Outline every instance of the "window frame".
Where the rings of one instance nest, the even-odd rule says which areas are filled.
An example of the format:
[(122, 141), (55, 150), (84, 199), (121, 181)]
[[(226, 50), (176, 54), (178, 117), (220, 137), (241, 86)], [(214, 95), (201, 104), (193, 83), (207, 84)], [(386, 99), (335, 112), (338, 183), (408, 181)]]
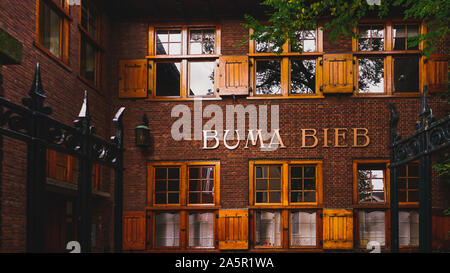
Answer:
[[(323, 53), (323, 38), (322, 23), (319, 24), (315, 31), (315, 36), (316, 50), (312, 52), (303, 52), (301, 53), (292, 51), (289, 41), (286, 41), (284, 45), (282, 46), (283, 52), (279, 54), (273, 53), (266, 53), (268, 52), (260, 53), (256, 52), (256, 40), (249, 40), (249, 49), (250, 75), (250, 85), (251, 89), (246, 99), (282, 99), (297, 98), (295, 99), (304, 98), (325, 98), (320, 88), (320, 84), (322, 80), (322, 68), (320, 64), (322, 60)], [(256, 62), (259, 60), (275, 60), (280, 59), (280, 69), (281, 75), (280, 84), (281, 94), (256, 94)], [(316, 59), (315, 72), (315, 84), (316, 86), (313, 94), (297, 94), (291, 92), (291, 60), (306, 60), (309, 59)], [(252, 29), (249, 30), (249, 36), (253, 33)]]
[[(101, 83), (101, 65), (102, 53), (104, 50), (101, 44), (101, 32), (102, 34), (101, 25), (101, 14), (95, 5), (89, 0), (81, 0), (79, 8), (79, 18), (78, 27), (79, 31), (78, 56), (78, 78), (82, 80), (86, 84), (90, 87), (94, 89), (103, 93)], [(92, 82), (82, 75), (82, 48), (83, 44), (82, 41), (84, 37), (85, 43), (91, 45), (94, 49), (94, 59), (95, 57), (94, 64), (95, 73), (94, 76), (94, 82)], [(82, 25), (82, 5), (88, 6), (93, 12), (97, 18), (95, 24), (96, 22), (96, 37), (93, 37)]]
[[(186, 209), (195, 208), (193, 209), (210, 208), (215, 208), (220, 206), (220, 161), (190, 161), (182, 162), (170, 161), (168, 162), (149, 162), (147, 168), (147, 209), (162, 209), (167, 208)], [(214, 203), (210, 204), (189, 204), (188, 196), (189, 192), (188, 187), (188, 170), (189, 166), (214, 166), (214, 180), (213, 197)], [(158, 167), (180, 167), (180, 189), (179, 204), (155, 204), (155, 173), (154, 169)]]
[[(354, 160), (353, 163), (353, 202), (354, 206), (358, 207), (371, 208), (389, 208), (390, 202), (390, 177), (389, 160)], [(358, 187), (358, 165), (378, 165), (385, 164), (384, 173), (385, 177), (384, 178), (384, 195), (385, 201), (377, 203), (378, 202), (362, 202), (359, 200)]]
[[(354, 64), (354, 76), (355, 90), (352, 95), (355, 97), (420, 97), (422, 94), (424, 86), (426, 82), (426, 76), (424, 64), (424, 57), (421, 53), (423, 49), (423, 43), (420, 43), (417, 50), (393, 50), (394, 30), (394, 25), (417, 25), (418, 27), (419, 34), (425, 34), (426, 30), (425, 23), (417, 20), (389, 19), (391, 20), (379, 19), (362, 19), (353, 30), (356, 34), (359, 34), (359, 26), (376, 25), (384, 25), (384, 51), (360, 51), (359, 48), (358, 39), (354, 37), (352, 39), (352, 48)], [(363, 93), (359, 92), (359, 58), (384, 58), (384, 93)], [(394, 58), (403, 57), (407, 57), (410, 56), (415, 56), (419, 57), (419, 65), (418, 69), (419, 73), (419, 77), (418, 92), (395, 92), (394, 87)]]
[[(179, 101), (194, 100), (200, 98), (203, 100), (222, 100), (217, 90), (217, 68), (219, 61), (219, 57), (221, 54), (221, 24), (216, 22), (193, 22), (184, 24), (176, 23), (172, 24), (164, 23), (160, 23), (150, 24), (148, 28), (148, 56), (145, 56), (147, 60), (152, 61), (155, 66), (160, 62), (168, 61), (180, 63), (180, 96), (156, 96), (156, 72), (151, 74), (149, 78), (148, 85), (153, 87), (150, 91), (146, 99), (148, 101)], [(215, 62), (214, 69), (214, 95), (206, 96), (190, 96), (189, 91), (189, 62), (196, 62), (207, 61), (211, 61)], [(156, 34), (158, 30), (172, 30), (175, 29), (181, 29), (181, 54), (173, 55), (156, 55)], [(191, 29), (195, 30), (202, 29), (214, 29), (214, 54), (189, 54), (189, 50), (190, 44), (189, 37)]]
[[(65, 68), (71, 70), (69, 66), (70, 65), (69, 56), (70, 32), (70, 24), (73, 20), (70, 14), (70, 9), (69, 0), (63, 0), (63, 6), (57, 3), (53, 0), (36, 0), (35, 39), (34, 45), (42, 51), (47, 55)], [(41, 27), (40, 24), (40, 7), (43, 2), (53, 11), (58, 15), (60, 23), (59, 48), (60, 55), (59, 57), (55, 55), (41, 43), (40, 34)]]
[[(317, 208), (322, 204), (323, 200), (322, 161), (320, 160), (313, 161), (289, 160), (270, 161), (262, 160), (249, 161), (249, 204), (250, 208), (272, 207), (275, 208)], [(256, 167), (262, 165), (281, 165), (281, 196), (280, 203), (256, 203), (256, 175), (255, 173)], [(316, 172), (316, 202), (300, 202), (295, 203), (290, 201), (290, 166), (315, 166)]]

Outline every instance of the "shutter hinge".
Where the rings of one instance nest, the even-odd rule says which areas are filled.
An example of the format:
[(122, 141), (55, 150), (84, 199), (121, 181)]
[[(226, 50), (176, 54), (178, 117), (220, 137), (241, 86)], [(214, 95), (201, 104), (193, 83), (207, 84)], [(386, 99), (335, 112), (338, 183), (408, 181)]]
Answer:
[(353, 58), (352, 63), (355, 64), (356, 64), (356, 62)]
[(323, 91), (323, 85), (320, 86), (320, 91)]
[(248, 62), (250, 67), (254, 66), (253, 65), (253, 62), (251, 60)]
[(219, 217), (218, 213), (217, 215), (216, 213), (216, 219), (220, 218)]
[(323, 240), (319, 240), (319, 245), (322, 246), (323, 246)]
[(356, 89), (356, 86), (354, 84), (353, 86), (353, 91), (357, 90)]
[(218, 88), (216, 90), (218, 94), (220, 92), (220, 88)]
[(322, 218), (323, 218), (323, 213), (319, 213), (319, 217)]
[(149, 94), (153, 93), (152, 92), (152, 90), (148, 89), (147, 92)]
[(323, 60), (324, 59), (320, 60), (319, 64), (322, 65), (323, 65)]

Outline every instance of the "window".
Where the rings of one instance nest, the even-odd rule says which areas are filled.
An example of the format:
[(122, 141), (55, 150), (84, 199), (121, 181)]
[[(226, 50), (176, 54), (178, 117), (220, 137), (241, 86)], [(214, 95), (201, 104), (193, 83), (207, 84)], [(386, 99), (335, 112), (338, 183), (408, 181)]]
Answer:
[(358, 178), (358, 199), (359, 203), (385, 203), (386, 201), (385, 187), (386, 183), (385, 177), (386, 165), (384, 164), (358, 164), (358, 168), (357, 172)]
[(419, 215), (417, 211), (409, 210), (411, 211), (399, 211), (399, 245), (405, 247), (417, 247), (419, 244)]
[(290, 166), (290, 190), (291, 196), (290, 203), (312, 202), (316, 202), (316, 167), (304, 165), (305, 166), (297, 166), (293, 165), (295, 166)]
[(361, 247), (366, 247), (369, 242), (374, 241), (379, 242), (381, 246), (385, 246), (385, 236), (386, 232), (385, 221), (385, 211), (359, 211), (359, 243)]
[(322, 43), (321, 39), (322, 35), (320, 28), (316, 30), (298, 31), (296, 44), (303, 49), (301, 53), (293, 47), (293, 43), (287, 42), (283, 47), (283, 52), (278, 55), (275, 53), (278, 49), (274, 47), (274, 43), (268, 42), (250, 41), (250, 51), (249, 55), (251, 64), (250, 79), (251, 85), (253, 90), (250, 94), (250, 98), (256, 98), (260, 97), (265, 98), (312, 97), (318, 97), (322, 96), (322, 92), (317, 86), (316, 82), (322, 69), (317, 69), (321, 60), (322, 54)]
[(291, 215), (290, 224), (291, 222), (290, 229), (290, 242), (291, 246), (316, 246), (316, 212), (312, 211), (313, 212), (303, 211), (292, 211), (290, 215)]
[(191, 248), (212, 249), (217, 247), (215, 230), (216, 224), (216, 216), (220, 203), (220, 163), (213, 161), (203, 162), (153, 162), (148, 164), (147, 208), (149, 212), (149, 218), (153, 226), (150, 233), (147, 247), (156, 249), (167, 248), (186, 249)]
[(207, 212), (203, 213), (193, 212), (189, 214), (189, 247), (195, 247), (210, 248), (214, 247), (214, 214)]
[[(70, 155), (62, 153), (52, 150), (47, 150), (47, 165), (46, 170), (47, 174), (47, 178), (56, 182), (57, 183), (63, 182), (67, 182), (73, 184), (78, 184), (78, 159)], [(91, 179), (93, 190), (100, 190), (101, 173), (102, 169), (100, 165), (96, 163), (92, 168), (92, 179)]]
[(258, 247), (281, 247), (281, 212), (260, 211), (256, 211), (256, 230), (255, 234), (256, 240), (255, 245)]
[(322, 161), (261, 161), (250, 161), (249, 168), (250, 183), (249, 188), (249, 207), (252, 218), (250, 233), (253, 243), (250, 247), (259, 248), (318, 248), (320, 242), (317, 238), (318, 214), (321, 210), (323, 186), (321, 177)]
[(189, 25), (181, 26), (154, 25), (149, 28), (150, 37), (149, 52), (148, 58), (155, 68), (149, 70), (154, 72), (149, 78), (149, 86), (152, 86), (149, 99), (155, 100), (180, 99), (188, 99), (198, 97), (213, 99), (219, 98), (216, 88), (216, 72), (217, 64), (220, 53), (220, 28), (214, 25), (210, 26)]
[(174, 247), (179, 246), (179, 240), (180, 228), (179, 230), (180, 222), (180, 217), (179, 213), (163, 212), (165, 213), (156, 213), (155, 220), (155, 247)]
[(292, 204), (317, 204), (321, 202), (322, 195), (321, 186), (322, 188), (321, 173), (321, 161), (250, 161), (250, 205), (255, 205), (282, 204), (285, 206)]
[(180, 167), (156, 167), (155, 170), (155, 204), (179, 204), (180, 186)]
[(261, 165), (255, 167), (256, 177), (256, 203), (281, 203), (281, 166), (277, 165), (273, 166), (267, 165), (265, 166)]
[(355, 68), (359, 72), (355, 74), (358, 76), (356, 93), (362, 95), (394, 95), (417, 94), (421, 92), (423, 84), (420, 78), (423, 64), (423, 59), (420, 54), (421, 46), (413, 45), (411, 38), (420, 34), (421, 28), (419, 23), (398, 24), (394, 21), (388, 21), (384, 24), (376, 23), (361, 23), (356, 29), (358, 36), (354, 41), (353, 52), (354, 50)]
[(414, 163), (410, 163), (399, 167), (398, 170), (398, 201), (402, 203), (402, 202), (407, 203), (417, 203), (419, 198), (418, 187), (419, 178), (418, 169), (418, 164)]
[(188, 194), (189, 198), (188, 203), (191, 204), (213, 204), (214, 184), (214, 166), (188, 166), (189, 179)]
[(383, 248), (386, 244), (386, 235), (388, 231), (386, 228), (386, 217), (388, 217), (386, 213), (389, 209), (389, 174), (387, 164), (388, 160), (355, 160), (353, 163), (354, 177), (354, 205), (357, 210), (356, 214), (357, 218), (355, 222), (355, 228), (356, 236), (359, 247), (366, 248), (368, 243), (372, 241), (379, 242)]
[(195, 205), (219, 205), (219, 181), (220, 177), (219, 170), (220, 162), (163, 162), (161, 163), (153, 163), (149, 164), (149, 186), (148, 197), (149, 205), (158, 206), (176, 205), (180, 206)]
[(51, 57), (53, 57), (64, 64), (68, 64), (69, 60), (68, 56), (69, 48), (69, 21), (71, 20), (69, 8), (69, 4), (67, 0), (51, 1), (53, 0), (39, 0), (37, 3), (37, 16), (36, 29), (37, 27), (36, 45)]
[(91, 86), (95, 88), (100, 88), (100, 58), (101, 54), (100, 35), (100, 17), (98, 12), (91, 1), (81, 0), (80, 19), (79, 27), (80, 33), (80, 55), (79, 74), (82, 79)]

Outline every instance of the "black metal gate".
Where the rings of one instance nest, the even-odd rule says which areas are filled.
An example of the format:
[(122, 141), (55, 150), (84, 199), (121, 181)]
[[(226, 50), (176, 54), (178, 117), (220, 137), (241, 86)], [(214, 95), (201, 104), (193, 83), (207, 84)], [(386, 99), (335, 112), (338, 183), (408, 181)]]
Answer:
[(92, 163), (98, 163), (113, 168), (115, 172), (114, 185), (114, 251), (121, 252), (122, 238), (122, 211), (123, 133), (122, 118), (125, 108), (120, 108), (115, 115), (113, 122), (115, 126), (115, 134), (109, 142), (94, 135), (95, 127), (90, 124), (91, 117), (89, 110), (87, 91), (85, 91), (84, 99), (81, 110), (73, 127), (62, 123), (50, 117), (52, 111), (51, 107), (44, 106), (45, 96), (41, 80), (39, 63), (37, 64), (33, 82), (29, 93), (29, 97), (22, 100), (23, 106), (19, 105), (0, 97), (0, 134), (27, 142), (27, 252), (44, 252), (45, 246), (45, 201), (46, 171), (46, 151), (50, 149), (77, 157), (79, 164), (78, 187), (78, 195), (80, 207), (80, 222), (79, 239), (82, 252), (91, 252), (92, 173)]
[(423, 92), (422, 101), (419, 113), (419, 120), (416, 124), (416, 132), (409, 136), (402, 139), (400, 134), (397, 133), (397, 125), (399, 120), (399, 116), (398, 112), (393, 104), (389, 104), (390, 112), (390, 162), (391, 174), (390, 178), (391, 200), (391, 246), (392, 252), (398, 252), (399, 244), (399, 221), (398, 198), (398, 186), (397, 181), (398, 171), (398, 167), (414, 160), (419, 160), (419, 247), (421, 252), (432, 252), (432, 217), (431, 182), (432, 173), (431, 154), (445, 148), (450, 146), (450, 114), (436, 122), (427, 101), (426, 85)]

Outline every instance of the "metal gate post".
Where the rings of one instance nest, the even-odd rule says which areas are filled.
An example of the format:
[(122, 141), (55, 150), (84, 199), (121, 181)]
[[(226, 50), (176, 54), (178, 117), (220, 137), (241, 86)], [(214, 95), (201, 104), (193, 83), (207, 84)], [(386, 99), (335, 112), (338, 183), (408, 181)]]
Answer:
[(91, 136), (94, 132), (95, 128), (90, 125), (90, 117), (87, 93), (85, 90), (84, 100), (79, 116), (79, 120), (75, 121), (75, 126), (79, 128), (81, 133), (81, 155), (79, 159), (79, 172), (78, 187), (79, 201), (81, 221), (80, 220), (79, 238), (81, 246), (81, 252), (86, 253), (91, 252), (92, 238), (91, 239), (92, 225), (91, 227), (92, 219), (92, 160), (91, 162), (92, 154), (92, 149)]
[(33, 112), (29, 121), (28, 128), (31, 139), (28, 143), (27, 160), (27, 252), (32, 252), (37, 253), (45, 251), (45, 246), (46, 208), (46, 193), (45, 189), (46, 183), (46, 147), (42, 140), (45, 136), (46, 132), (46, 125), (42, 115), (51, 113), (51, 108), (42, 106), (46, 97), (44, 93), (41, 81), (40, 70), (39, 64), (37, 64), (33, 82), (29, 92), (30, 98), (23, 99), (23, 103)]
[(116, 152), (117, 152), (114, 181), (114, 252), (122, 252), (122, 235), (123, 229), (122, 225), (123, 209), (123, 129), (122, 118), (125, 108), (121, 107), (116, 114), (113, 120), (116, 128), (116, 134), (112, 139), (116, 146)]

